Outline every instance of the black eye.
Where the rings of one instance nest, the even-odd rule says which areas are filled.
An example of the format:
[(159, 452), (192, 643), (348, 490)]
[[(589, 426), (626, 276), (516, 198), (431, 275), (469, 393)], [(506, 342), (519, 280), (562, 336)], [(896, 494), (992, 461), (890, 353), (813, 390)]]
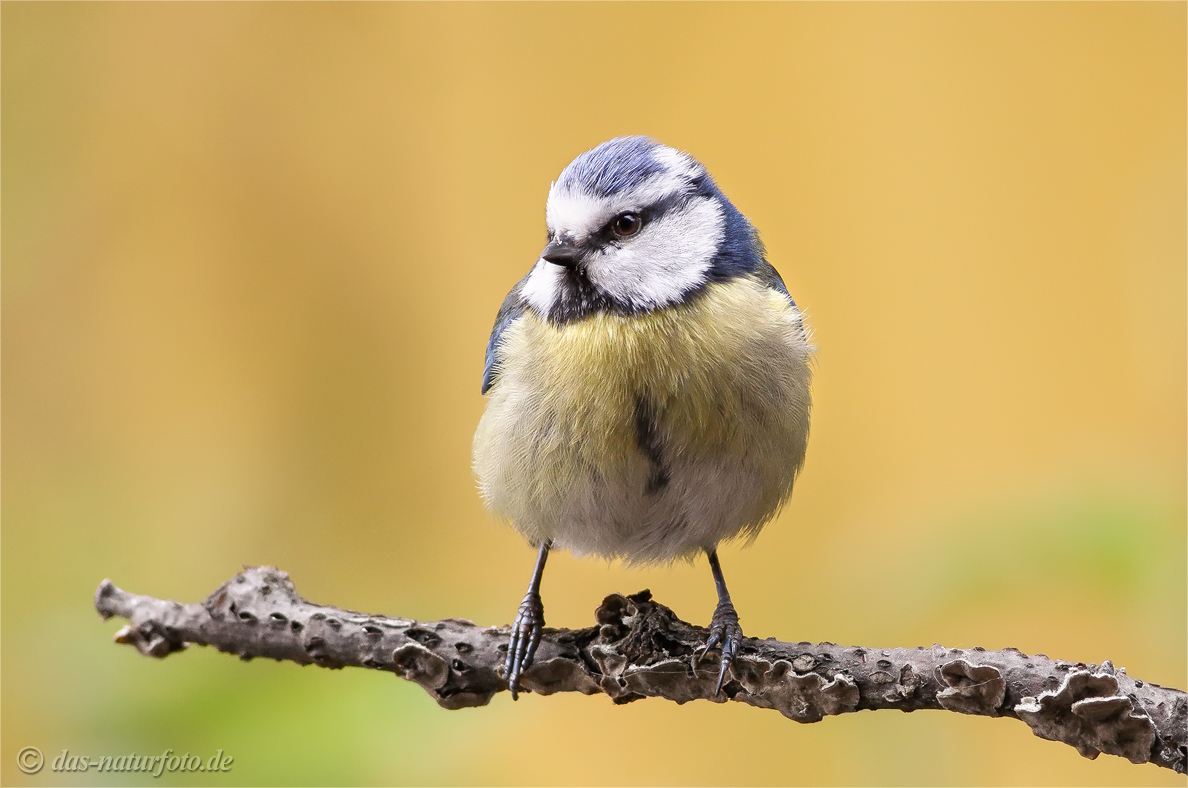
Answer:
[(638, 233), (642, 226), (642, 218), (636, 213), (627, 212), (619, 215), (612, 220), (611, 224), (611, 228), (615, 235), (621, 238), (630, 237)]

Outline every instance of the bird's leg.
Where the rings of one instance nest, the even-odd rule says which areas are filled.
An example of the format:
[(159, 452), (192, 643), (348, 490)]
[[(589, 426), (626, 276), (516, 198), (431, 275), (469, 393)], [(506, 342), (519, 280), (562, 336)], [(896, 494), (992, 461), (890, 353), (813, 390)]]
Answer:
[(539, 591), (544, 568), (551, 545), (549, 540), (541, 544), (528, 590), (519, 608), (518, 613), (512, 628), (505, 666), (505, 672), (513, 700), (518, 698), (519, 678), (531, 665), (542, 635), (544, 623), (544, 613)]
[(714, 578), (719, 600), (711, 621), (708, 637), (701, 651), (696, 657), (695, 662), (699, 662), (710, 649), (717, 646), (721, 647), (720, 671), (714, 694), (720, 693), (727, 671), (738, 652), (743, 635), (738, 617), (729, 595), (715, 550), (707, 550), (708, 559)]

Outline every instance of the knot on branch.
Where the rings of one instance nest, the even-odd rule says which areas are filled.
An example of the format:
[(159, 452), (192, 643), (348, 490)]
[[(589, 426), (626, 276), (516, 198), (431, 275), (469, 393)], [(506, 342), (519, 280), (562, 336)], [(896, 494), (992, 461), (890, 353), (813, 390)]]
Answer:
[(645, 590), (629, 596), (614, 594), (607, 596), (594, 613), (598, 625), (597, 636), (588, 649), (597, 671), (597, 687), (619, 705), (646, 697), (661, 697), (681, 703), (696, 699), (712, 699), (717, 677), (696, 671), (692, 658), (702, 639), (692, 628), (682, 622), (665, 606), (652, 602), (650, 591)]
[(1041, 693), (1038, 697), (1025, 697), (1015, 708), (1015, 713), (1029, 725), (1036, 736), (1073, 745), (1085, 758), (1094, 759), (1102, 752), (1124, 757), (1135, 763), (1149, 762), (1156, 739), (1156, 729), (1148, 715), (1135, 707), (1134, 699), (1120, 694), (1117, 677), (1103, 672), (1075, 671), (1068, 675), (1058, 690)]

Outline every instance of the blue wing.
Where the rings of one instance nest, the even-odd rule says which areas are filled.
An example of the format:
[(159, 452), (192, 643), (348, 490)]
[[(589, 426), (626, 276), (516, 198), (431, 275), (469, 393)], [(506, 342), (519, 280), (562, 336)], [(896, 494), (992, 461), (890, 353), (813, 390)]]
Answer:
[(809, 337), (803, 314), (799, 310), (777, 270), (763, 258), (754, 270), (754, 274), (763, 285), (779, 293), (786, 298), (789, 304), (797, 310), (796, 324), (802, 337), (807, 341)]
[(520, 295), (521, 288), (527, 278), (527, 276), (515, 285), (505, 298), (496, 317), (486, 350), (484, 372), (482, 382), (481, 393), (485, 395), (494, 383), (498, 375), (497, 356), (498, 345), (503, 332), (510, 324), (524, 312), (527, 308)]
[(754, 272), (755, 275), (763, 285), (780, 293), (787, 297), (793, 306), (797, 306), (796, 305), (780, 275), (776, 269), (769, 263), (765, 259), (761, 259)]

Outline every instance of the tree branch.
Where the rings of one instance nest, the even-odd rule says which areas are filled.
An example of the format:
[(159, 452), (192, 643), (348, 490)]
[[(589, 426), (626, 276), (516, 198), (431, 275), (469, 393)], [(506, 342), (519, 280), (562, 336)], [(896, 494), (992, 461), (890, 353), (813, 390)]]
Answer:
[[(646, 697), (661, 697), (681, 703), (696, 699), (736, 701), (776, 710), (798, 722), (816, 722), (829, 715), (875, 709), (942, 709), (966, 714), (1012, 717), (1025, 721), (1038, 737), (1067, 743), (1091, 760), (1102, 752), (1184, 773), (1188, 755), (1188, 697), (1184, 692), (1133, 679), (1107, 661), (1100, 666), (1026, 655), (1017, 650), (947, 649), (942, 646), (884, 649), (746, 639), (720, 696), (713, 697), (716, 670), (695, 670), (691, 658), (705, 638), (705, 630), (685, 623), (644, 591), (631, 596), (608, 595), (596, 611), (597, 626), (576, 630), (546, 629), (532, 668), (521, 678), (524, 689), (544, 695), (565, 691), (608, 695), (617, 705)], [(266, 657), (331, 668), (360, 667), (390, 671), (423, 687), (438, 704), (448, 709), (486, 705), (495, 693), (508, 689), (502, 676), (509, 627), (484, 628), (462, 618), (425, 622), (367, 614), (309, 603), (298, 595), (287, 574), (271, 567), (252, 567), (231, 579), (201, 604), (185, 604), (130, 594), (104, 579), (95, 595), (95, 607), (103, 617), (120, 616), (131, 622), (116, 634), (116, 642), (133, 645), (143, 654), (160, 658), (196, 642), (248, 659)]]

